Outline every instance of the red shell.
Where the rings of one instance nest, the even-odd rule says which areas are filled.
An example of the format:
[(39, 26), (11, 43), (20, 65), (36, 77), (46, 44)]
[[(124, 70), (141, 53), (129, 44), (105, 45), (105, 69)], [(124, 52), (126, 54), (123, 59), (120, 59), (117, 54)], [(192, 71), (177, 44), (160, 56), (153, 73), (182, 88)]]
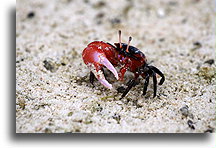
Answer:
[[(128, 68), (131, 72), (136, 73), (136, 70), (145, 63), (146, 63), (146, 59), (145, 56), (137, 55), (136, 57), (140, 58), (138, 59), (140, 60), (133, 59), (135, 58), (128, 57), (122, 54), (118, 51), (111, 45), (102, 41), (95, 41), (88, 44), (88, 45), (84, 50), (82, 54), (83, 58), (85, 64), (88, 65), (88, 63), (94, 63), (98, 62), (96, 54), (100, 54), (107, 58), (113, 66), (119, 66), (121, 67), (127, 64)], [(101, 63), (100, 66), (102, 66)]]

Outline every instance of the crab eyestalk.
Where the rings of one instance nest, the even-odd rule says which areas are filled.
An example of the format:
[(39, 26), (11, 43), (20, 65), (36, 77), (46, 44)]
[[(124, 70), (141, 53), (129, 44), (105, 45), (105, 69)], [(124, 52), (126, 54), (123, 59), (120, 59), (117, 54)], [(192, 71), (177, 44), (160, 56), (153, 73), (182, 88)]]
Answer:
[(121, 39), (121, 30), (119, 30), (119, 40), (120, 50), (122, 48)]
[(128, 51), (130, 44), (130, 43), (132, 39), (132, 37), (129, 37), (128, 44), (126, 50), (126, 52), (130, 52)]

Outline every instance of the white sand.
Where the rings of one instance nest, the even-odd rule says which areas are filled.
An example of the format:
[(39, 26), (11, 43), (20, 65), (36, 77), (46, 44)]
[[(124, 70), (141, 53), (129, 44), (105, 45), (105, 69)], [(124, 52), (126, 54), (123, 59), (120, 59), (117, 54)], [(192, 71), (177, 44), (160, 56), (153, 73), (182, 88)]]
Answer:
[[(135, 132), (156, 133), (171, 132), (175, 133), (184, 132), (202, 133), (207, 131), (215, 132), (215, 63), (209, 64), (204, 62), (215, 58), (215, 13), (214, 2), (210, 0), (201, 1), (197, 0), (171, 1), (125, 0), (104, 2), (93, 0), (59, 0), (53, 1), (35, 0), (17, 0), (16, 45), (16, 133), (44, 133), (85, 132), (89, 133), (100, 132)], [(158, 95), (153, 99), (152, 78), (146, 96), (142, 96), (143, 81), (129, 92), (123, 100), (119, 100), (121, 95), (116, 90), (119, 86), (123, 86), (132, 76), (130, 72), (125, 75), (125, 82), (118, 82), (107, 70), (108, 80), (116, 88), (112, 90), (105, 89), (102, 85), (95, 81), (94, 89), (89, 81), (89, 70), (82, 60), (81, 53), (88, 43), (95, 40), (101, 40), (113, 43), (118, 41), (117, 31), (122, 29), (123, 41), (126, 42), (129, 36), (134, 37), (131, 44), (143, 51), (151, 63), (165, 73), (166, 81), (162, 86), (158, 86)], [(34, 16), (27, 18), (28, 12), (34, 12)], [(193, 123), (189, 128), (188, 121)]]

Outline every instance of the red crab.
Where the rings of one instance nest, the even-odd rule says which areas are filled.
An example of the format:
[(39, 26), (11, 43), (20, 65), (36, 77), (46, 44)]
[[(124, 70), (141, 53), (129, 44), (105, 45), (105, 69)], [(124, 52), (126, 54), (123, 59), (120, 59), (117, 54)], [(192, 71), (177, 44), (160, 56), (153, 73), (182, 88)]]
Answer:
[[(147, 62), (146, 56), (138, 49), (136, 47), (130, 46), (130, 43), (133, 37), (129, 37), (129, 39), (128, 44), (124, 43), (121, 43), (121, 31), (119, 31), (119, 43), (114, 43), (114, 45), (100, 41), (96, 41), (92, 42), (89, 44), (87, 46), (83, 51), (82, 56), (85, 64), (89, 67), (90, 71), (90, 83), (94, 84), (93, 83), (95, 77), (98, 79), (101, 84), (110, 89), (112, 88), (112, 85), (106, 80), (104, 75), (103, 72), (103, 68), (104, 66), (112, 72), (116, 78), (118, 81), (118, 79), (123, 80), (125, 72), (128, 70), (134, 73), (134, 78), (129, 81), (128, 86), (124, 91), (121, 98), (123, 98), (128, 93), (131, 88), (137, 84), (138, 84), (138, 80), (137, 80), (139, 76), (143, 77), (145, 80), (143, 90), (143, 95), (145, 95), (147, 90), (147, 87), (149, 83), (149, 77), (152, 76), (153, 78), (154, 97), (156, 96), (157, 88), (157, 82), (156, 73), (161, 76), (161, 81), (160, 79), (159, 85), (162, 85), (165, 80), (164, 74), (157, 68), (153, 66), (148, 65)], [(118, 73), (114, 67), (118, 67), (116, 66), (121, 67), (119, 73)]]

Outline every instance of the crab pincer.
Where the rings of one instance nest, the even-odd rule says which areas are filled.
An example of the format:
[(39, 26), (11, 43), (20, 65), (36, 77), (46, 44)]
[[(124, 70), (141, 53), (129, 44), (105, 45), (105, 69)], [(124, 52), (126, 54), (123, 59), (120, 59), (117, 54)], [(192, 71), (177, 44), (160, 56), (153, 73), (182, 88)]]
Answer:
[[(96, 41), (91, 43), (83, 50), (82, 56), (85, 64), (87, 65), (91, 72), (90, 76), (90, 80), (91, 80), (93, 84), (93, 80), (95, 76), (96, 77), (100, 83), (106, 87), (107, 88), (112, 89), (112, 85), (106, 80), (103, 72), (103, 68), (104, 66), (108, 69), (113, 73), (117, 80), (119, 79), (118, 74), (115, 68), (114, 67), (107, 58), (106, 53), (105, 55), (104, 50), (111, 48), (113, 47), (104, 47), (103, 42)], [(93, 76), (92, 74), (93, 72)]]

